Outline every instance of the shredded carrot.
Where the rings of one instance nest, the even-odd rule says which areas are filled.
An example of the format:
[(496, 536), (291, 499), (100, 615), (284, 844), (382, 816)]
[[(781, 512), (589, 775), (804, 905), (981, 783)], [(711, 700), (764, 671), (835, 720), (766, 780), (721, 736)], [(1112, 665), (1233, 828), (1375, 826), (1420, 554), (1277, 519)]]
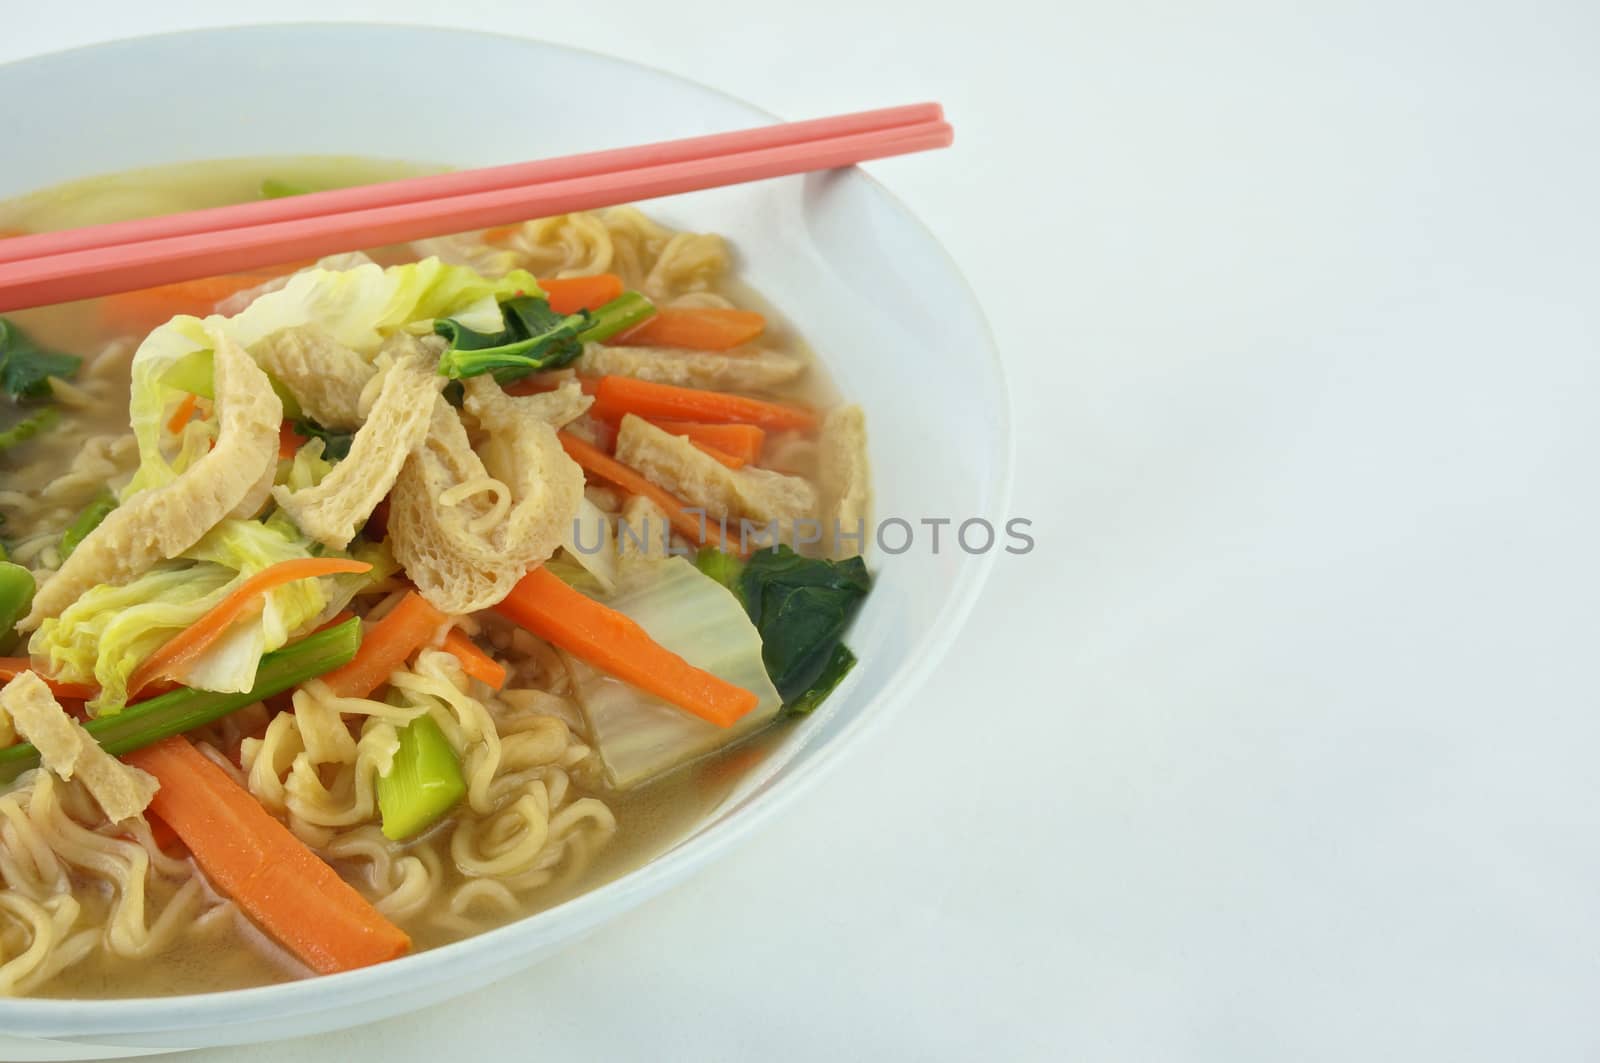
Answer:
[(43, 680), (57, 699), (89, 700), (98, 694), (98, 687), (94, 685), (57, 680), (38, 672), (28, 657), (6, 657), (0, 659), (0, 681), (9, 682), (23, 672), (33, 671)]
[(217, 303), (241, 291), (255, 287), (291, 271), (294, 267), (289, 266), (271, 271), (230, 274), (108, 295), (101, 302), (102, 315), (111, 326), (132, 330), (148, 329), (180, 314), (203, 316), (213, 313)]
[(125, 760), (155, 777), (160, 785), (150, 806), (187, 846), (213, 887), (236, 902), (254, 922), (319, 974), (337, 973), (395, 959), (411, 950), (410, 940), (217, 765), (180, 734), (125, 755)]
[(603, 273), (594, 275), (568, 278), (539, 279), (538, 283), (553, 311), (560, 314), (573, 314), (580, 310), (595, 310), (623, 294), (623, 281), (615, 274)]
[(627, 412), (649, 419), (684, 420), (725, 424), (752, 424), (768, 430), (813, 429), (818, 423), (817, 413), (810, 409), (732, 394), (681, 387), (619, 376), (601, 377), (596, 390), (596, 400), (588, 413), (599, 419), (619, 421)]
[(691, 664), (653, 640), (633, 619), (581, 594), (542, 567), (529, 572), (494, 609), (511, 621), (601, 670), (656, 695), (720, 727), (728, 727), (757, 706), (759, 697)]
[(446, 635), (442, 647), (457, 658), (466, 674), (485, 683), (497, 692), (504, 686), (507, 676), (505, 667), (480, 649), (471, 639), (458, 629), (452, 628)]
[(415, 651), (431, 641), (448, 618), (414, 590), (409, 592), (387, 614), (366, 629), (356, 655), (351, 661), (321, 677), (337, 697), (366, 697), (385, 684)]
[(754, 340), (763, 333), (766, 323), (764, 316), (756, 312), (721, 308), (660, 308), (654, 315), (611, 342), (622, 345), (656, 346), (718, 351), (731, 349)]
[(279, 459), (292, 459), (300, 447), (309, 441), (309, 438), (301, 435), (296, 432), (289, 421), (285, 421), (280, 425), (279, 444)]
[(158, 678), (180, 679), (184, 669), (221, 638), (234, 623), (264, 606), (266, 593), (293, 581), (342, 573), (362, 573), (370, 571), (372, 566), (366, 562), (337, 558), (299, 558), (276, 563), (252, 575), (203, 616), (171, 638), (139, 664), (130, 677), (128, 687), (130, 695), (136, 694), (152, 680)]
[(648, 419), (658, 427), (674, 435), (687, 436), (693, 441), (740, 460), (740, 465), (757, 462), (765, 441), (765, 432), (754, 424), (715, 424), (665, 419)]
[(607, 481), (628, 494), (645, 496), (661, 508), (674, 528), (691, 540), (708, 545), (724, 546), (719, 528), (701, 513), (690, 510), (688, 505), (628, 466), (622, 464), (596, 447), (563, 429), (558, 434), (563, 447), (569, 456), (588, 472)]
[(170, 433), (177, 434), (186, 426), (195, 414), (198, 404), (198, 396), (191, 393), (185, 395), (178, 405), (169, 421), (167, 426)]

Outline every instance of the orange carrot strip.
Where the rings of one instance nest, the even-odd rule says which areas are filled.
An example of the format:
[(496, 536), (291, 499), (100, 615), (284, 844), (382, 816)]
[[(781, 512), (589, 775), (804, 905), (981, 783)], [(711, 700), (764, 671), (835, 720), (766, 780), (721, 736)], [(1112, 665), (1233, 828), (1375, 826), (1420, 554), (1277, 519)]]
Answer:
[(25, 657), (0, 657), (0, 681), (9, 682), (23, 672), (34, 671), (46, 684), (57, 699), (67, 699), (88, 700), (98, 695), (98, 687), (94, 685), (57, 680), (40, 673), (34, 668), (30, 659)]
[(173, 434), (180, 433), (196, 412), (198, 401), (198, 396), (191, 393), (186, 395), (180, 402), (168, 423), (167, 428)]
[(661, 508), (674, 528), (693, 541), (709, 545), (723, 546), (723, 541), (718, 527), (702, 514), (691, 512), (686, 504), (642, 475), (569, 432), (563, 430), (558, 433), (561, 443), (569, 456), (588, 472), (609, 482), (626, 493), (645, 496)]
[(687, 436), (693, 441), (741, 460), (741, 465), (758, 461), (765, 439), (765, 433), (761, 428), (750, 424), (713, 424), (665, 419), (648, 419), (656, 426), (672, 434)]
[(365, 631), (357, 654), (350, 662), (321, 677), (337, 697), (366, 697), (388, 682), (390, 676), (417, 650), (432, 640), (440, 626), (449, 618), (415, 591), (409, 591), (393, 609)]
[(249, 611), (259, 610), (264, 604), (264, 595), (275, 588), (293, 581), (341, 573), (362, 573), (370, 571), (372, 566), (365, 562), (336, 558), (301, 558), (280, 562), (255, 573), (200, 618), (174, 636), (143, 660), (130, 676), (128, 687), (130, 695), (136, 694), (150, 681), (159, 677), (176, 679), (181, 677), (182, 670), (201, 655)]
[(654, 315), (611, 342), (621, 345), (658, 346), (717, 351), (727, 350), (757, 339), (767, 326), (764, 316), (756, 312), (721, 308), (660, 308)]
[(656, 695), (720, 727), (728, 727), (757, 706), (758, 696), (697, 667), (658, 644), (631, 618), (581, 594), (541, 566), (524, 577), (503, 601), (493, 607), (495, 611), (541, 638), (569, 652), (597, 668)]
[(285, 421), (280, 425), (279, 444), (279, 459), (292, 459), (300, 447), (309, 441), (309, 438), (301, 435), (296, 432), (289, 421)]
[(623, 294), (623, 281), (615, 274), (603, 273), (595, 275), (567, 278), (540, 279), (538, 283), (553, 311), (560, 314), (573, 314), (580, 310), (594, 310)]
[(685, 420), (718, 423), (747, 423), (771, 430), (799, 429), (811, 430), (819, 423), (814, 410), (732, 394), (688, 388), (617, 376), (601, 377), (596, 390), (596, 400), (589, 412), (592, 417), (619, 421), (627, 412), (649, 419)]
[(702, 442), (696, 439), (690, 438), (690, 444), (726, 467), (732, 469), (742, 468), (746, 463), (744, 459), (728, 453), (714, 446)]
[(452, 628), (444, 639), (443, 648), (457, 658), (466, 674), (482, 681), (498, 692), (504, 685), (507, 677), (506, 668), (483, 651), (459, 629)]
[(319, 974), (337, 973), (395, 959), (411, 950), (410, 940), (221, 769), (180, 734), (125, 755), (125, 760), (155, 777), (160, 786), (150, 806), (188, 848), (214, 888), (233, 899), (254, 922)]
[(199, 279), (105, 296), (101, 305), (102, 315), (112, 326), (129, 329), (150, 328), (180, 314), (190, 314), (203, 317), (214, 312), (215, 304), (243, 290), (255, 287), (291, 270), (287, 268), (266, 272), (239, 273)]

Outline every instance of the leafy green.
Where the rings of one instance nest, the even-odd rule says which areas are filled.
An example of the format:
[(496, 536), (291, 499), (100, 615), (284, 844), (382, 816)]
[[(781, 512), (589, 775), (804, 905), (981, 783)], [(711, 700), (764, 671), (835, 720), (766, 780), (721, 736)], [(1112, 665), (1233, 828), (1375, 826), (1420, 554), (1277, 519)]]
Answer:
[(453, 808), (466, 793), (467, 787), (457, 755), (439, 725), (431, 716), (425, 714), (418, 717), (399, 731), (399, 744), (389, 770), (377, 778), (376, 790), (382, 821), (382, 833), (391, 840), (402, 841), (422, 832)]
[(836, 644), (823, 669), (808, 689), (786, 706), (787, 711), (796, 715), (803, 715), (812, 711), (826, 699), (858, 662), (855, 656), (843, 642)]
[[(360, 645), (361, 621), (354, 618), (316, 633), (263, 657), (253, 687), (240, 693), (216, 693), (182, 688), (129, 707), (119, 714), (92, 718), (84, 727), (110, 754), (120, 755), (213, 721), (238, 709), (273, 696), (350, 662)], [(39, 764), (37, 749), (25, 743), (0, 750), (0, 786)]]
[(450, 347), (440, 359), (439, 374), (457, 380), (492, 372), (501, 383), (508, 383), (534, 372), (562, 368), (581, 356), (584, 342), (597, 342), (615, 335), (654, 313), (654, 307), (638, 292), (627, 292), (593, 312), (584, 309), (568, 316), (555, 313), (545, 298), (522, 294), (500, 303), (504, 326), (494, 333), (475, 330), (452, 318), (435, 321), (434, 331), (450, 340)]
[(713, 548), (702, 549), (695, 562), (699, 569), (736, 593), (762, 636), (764, 663), (788, 710), (798, 713), (809, 712), (825, 699), (854, 665), (856, 659), (842, 644), (842, 636), (871, 588), (871, 579), (860, 557), (839, 561), (803, 557), (784, 544), (754, 553), (746, 563)]
[(37, 399), (49, 397), (51, 393), (48, 381), (50, 377), (70, 378), (75, 376), (83, 360), (77, 356), (49, 349), (40, 345), (9, 320), (0, 317), (0, 389), (14, 399)]
[(98, 527), (118, 504), (116, 497), (109, 489), (102, 489), (100, 493), (77, 514), (65, 530), (60, 541), (59, 552), (61, 560), (65, 561), (77, 547), (94, 529)]
[(586, 310), (570, 315), (557, 315), (543, 297), (519, 296), (500, 303), (505, 327), (494, 333), (476, 331), (451, 318), (435, 321), (434, 331), (450, 340), (450, 347), (440, 359), (439, 373), (452, 379), (462, 379), (491, 372), (503, 383), (535, 371), (564, 367), (582, 354), (582, 345), (576, 336), (589, 324), (590, 316)]
[(0, 452), (32, 439), (40, 433), (52, 427), (59, 419), (59, 412), (54, 408), (46, 408), (0, 432)]
[(355, 433), (325, 428), (310, 419), (299, 419), (291, 423), (296, 433), (308, 439), (319, 439), (323, 441), (324, 447), (321, 457), (328, 462), (340, 461), (347, 457)]

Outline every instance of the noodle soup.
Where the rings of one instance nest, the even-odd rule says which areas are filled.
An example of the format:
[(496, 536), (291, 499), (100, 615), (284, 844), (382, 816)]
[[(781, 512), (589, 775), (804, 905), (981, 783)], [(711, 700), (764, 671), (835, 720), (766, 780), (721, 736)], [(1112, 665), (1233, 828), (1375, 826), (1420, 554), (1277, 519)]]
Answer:
[[(842, 638), (871, 581), (856, 549), (871, 499), (861, 411), (838, 400), (810, 351), (736, 275), (728, 246), (716, 234), (668, 231), (634, 208), (616, 208), (9, 315), (0, 340), (0, 516), (11, 599), (0, 706), (0, 995), (129, 996), (233, 988), (350, 969), (448, 943), (547, 907), (646, 862), (712, 810), (790, 720), (824, 700), (855, 662)], [(346, 160), (251, 160), (102, 177), (0, 205), (0, 232), (35, 231), (401, 176), (406, 167)]]

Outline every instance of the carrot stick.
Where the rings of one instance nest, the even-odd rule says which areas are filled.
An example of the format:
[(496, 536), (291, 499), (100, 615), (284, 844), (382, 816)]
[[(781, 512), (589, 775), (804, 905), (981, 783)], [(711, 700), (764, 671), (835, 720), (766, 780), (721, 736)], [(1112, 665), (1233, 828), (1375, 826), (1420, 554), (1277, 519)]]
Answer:
[(507, 675), (505, 667), (482, 651), (474, 642), (458, 629), (452, 628), (446, 635), (442, 647), (457, 658), (466, 674), (485, 683), (497, 691), (503, 688)]
[(609, 482), (626, 493), (645, 496), (663, 510), (672, 526), (687, 538), (705, 545), (724, 546), (719, 529), (701, 513), (691, 512), (688, 505), (642, 475), (564, 429), (558, 433), (562, 445), (569, 456), (588, 472)]
[(198, 401), (198, 395), (188, 393), (180, 402), (167, 425), (169, 432), (175, 434), (180, 433), (196, 412)]
[(0, 658), (0, 681), (9, 682), (23, 672), (34, 671), (46, 684), (57, 699), (89, 700), (98, 694), (98, 687), (94, 685), (55, 680), (38, 672), (33, 666), (29, 658), (21, 657)]
[(391, 675), (418, 649), (431, 641), (448, 617), (429, 603), (415, 591), (409, 591), (393, 609), (365, 631), (357, 655), (346, 664), (321, 677), (337, 697), (366, 697), (385, 684)]
[(756, 312), (721, 308), (660, 308), (657, 313), (611, 342), (621, 345), (658, 346), (714, 351), (727, 350), (756, 339), (764, 331), (766, 323), (764, 316)]
[(652, 424), (674, 435), (687, 436), (693, 441), (739, 459), (740, 465), (757, 461), (764, 445), (765, 433), (760, 427), (748, 424), (714, 424), (666, 419), (648, 419)]
[(159, 677), (180, 679), (182, 671), (226, 633), (233, 624), (244, 616), (263, 607), (266, 593), (289, 582), (339, 573), (362, 573), (370, 571), (372, 566), (365, 562), (336, 558), (301, 558), (280, 562), (255, 573), (204, 615), (174, 636), (143, 660), (130, 676), (128, 686), (130, 696), (138, 693), (152, 680)]
[(286, 268), (274, 271), (230, 274), (110, 295), (102, 299), (101, 312), (107, 322), (116, 327), (132, 329), (148, 328), (181, 314), (190, 314), (203, 317), (214, 312), (215, 304), (240, 291), (258, 286), (290, 270)]
[(654, 641), (633, 619), (579, 593), (541, 566), (524, 577), (503, 601), (493, 607), (495, 611), (535, 634), (601, 670), (656, 695), (720, 727), (728, 727), (757, 706), (759, 697), (691, 664)]
[(743, 467), (746, 463), (744, 459), (723, 451), (718, 448), (690, 437), (689, 443), (694, 447), (728, 468), (736, 470)]
[(409, 951), (410, 939), (274, 818), (250, 794), (179, 734), (125, 755), (125, 760), (155, 777), (160, 785), (150, 807), (182, 840), (217, 891), (232, 898), (254, 922), (319, 974), (337, 973), (395, 959)]
[(540, 279), (538, 283), (553, 311), (559, 314), (573, 314), (580, 310), (594, 310), (620, 296), (623, 291), (623, 281), (616, 274), (604, 273), (595, 275), (567, 278)]
[(686, 420), (719, 423), (748, 423), (770, 430), (800, 429), (809, 431), (819, 423), (814, 410), (732, 394), (681, 387), (618, 376), (601, 377), (596, 390), (596, 400), (589, 412), (592, 417), (618, 421), (629, 412), (648, 419)]

